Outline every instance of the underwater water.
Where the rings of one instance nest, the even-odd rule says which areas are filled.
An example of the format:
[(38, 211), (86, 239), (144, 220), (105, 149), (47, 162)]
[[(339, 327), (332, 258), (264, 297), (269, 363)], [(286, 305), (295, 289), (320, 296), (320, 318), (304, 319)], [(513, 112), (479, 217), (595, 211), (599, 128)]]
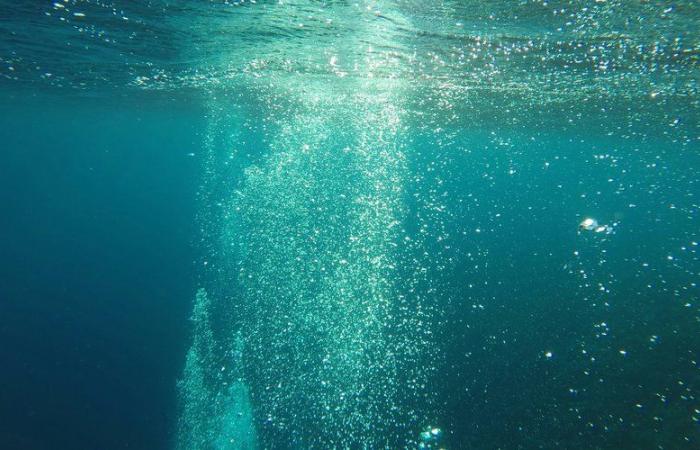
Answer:
[(439, 1), (185, 0), (60, 0), (56, 2), (0, 1), (0, 233), (0, 449), (685, 449), (700, 448), (700, 91), (700, 4), (690, 0), (443, 0)]

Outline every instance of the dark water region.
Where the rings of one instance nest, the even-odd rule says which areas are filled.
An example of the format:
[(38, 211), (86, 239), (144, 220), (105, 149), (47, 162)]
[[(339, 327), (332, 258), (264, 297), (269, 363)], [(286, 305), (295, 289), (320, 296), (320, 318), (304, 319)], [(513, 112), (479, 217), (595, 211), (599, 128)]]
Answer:
[(0, 247), (0, 449), (173, 449), (181, 450), (344, 449), (691, 449), (700, 447), (700, 245), (700, 99), (698, 92), (700, 5), (690, 1), (324, 1), (62, 1), (0, 3)]
[(179, 374), (188, 331), (186, 321), (194, 279), (192, 272), (194, 196), (198, 166), (188, 154), (197, 150), (202, 117), (194, 104), (186, 107), (154, 101), (146, 96), (126, 102), (106, 98), (88, 100), (48, 93), (25, 95), (4, 91), (0, 117), (2, 164), (0, 171), (2, 277), (0, 283), (0, 357), (3, 366), (0, 375), (0, 448), (11, 449), (167, 448), (175, 411), (174, 378)]

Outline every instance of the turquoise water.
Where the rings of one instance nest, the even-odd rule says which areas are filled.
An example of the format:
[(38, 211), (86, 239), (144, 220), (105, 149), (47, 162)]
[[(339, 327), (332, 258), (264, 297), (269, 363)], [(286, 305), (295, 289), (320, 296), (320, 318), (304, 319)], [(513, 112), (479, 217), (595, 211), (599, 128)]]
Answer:
[(366, 449), (697, 448), (700, 441), (699, 177), (700, 153), (698, 74), (700, 7), (693, 1), (216, 1), (76, 1), (3, 3), (0, 9), (0, 115), (3, 275), (0, 285), (0, 358), (0, 448), (25, 449)]

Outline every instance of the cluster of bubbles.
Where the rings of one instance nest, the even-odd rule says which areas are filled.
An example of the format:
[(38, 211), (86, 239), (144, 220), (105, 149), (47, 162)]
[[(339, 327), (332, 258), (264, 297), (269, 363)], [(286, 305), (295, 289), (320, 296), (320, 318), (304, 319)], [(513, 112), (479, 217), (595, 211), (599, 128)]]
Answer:
[(205, 289), (199, 289), (195, 297), (193, 314), (191, 318), (193, 326), (193, 342), (187, 354), (182, 378), (178, 383), (178, 387), (181, 411), (178, 422), (175, 449), (186, 450), (210, 448), (236, 450), (256, 450), (258, 446), (249, 391), (242, 372), (243, 344), (240, 334), (236, 335), (230, 345), (234, 348), (232, 352), (222, 352), (221, 336), (215, 335), (212, 314), (212, 303)]
[[(203, 266), (216, 297), (213, 309), (220, 318), (216, 329), (239, 331), (245, 346), (243, 369), (253, 408), (259, 445), (266, 448), (401, 448), (425, 445), (416, 432), (424, 423), (435, 420), (434, 400), (429, 383), (439, 361), (433, 338), (433, 308), (427, 301), (432, 287), (425, 268), (431, 264), (421, 234), (411, 229), (408, 199), (410, 183), (407, 154), (411, 149), (404, 137), (404, 85), (402, 80), (374, 80), (371, 74), (395, 63), (390, 55), (368, 49), (362, 66), (368, 75), (361, 78), (339, 76), (343, 84), (333, 85), (311, 78), (302, 86), (292, 86), (286, 77), (247, 80), (246, 93), (257, 107), (240, 116), (232, 112), (237, 102), (227, 98), (225, 89), (212, 94), (211, 126), (207, 138), (206, 176), (201, 195), (203, 243), (209, 253)], [(383, 21), (371, 21), (353, 39), (379, 39), (385, 29)], [(189, 429), (198, 429), (197, 419), (187, 420)], [(254, 134), (259, 141), (245, 143)], [(256, 133), (242, 133), (248, 127)]]
[[(271, 121), (277, 130), (270, 143), (271, 151), (256, 165), (247, 168), (238, 194), (232, 201), (231, 234), (242, 247), (238, 281), (242, 287), (247, 341), (251, 353), (249, 368), (254, 398), (268, 445), (291, 440), (307, 448), (335, 448), (362, 445), (373, 448), (406, 444), (423, 412), (405, 404), (405, 398), (425, 398), (431, 360), (426, 357), (430, 325), (415, 293), (405, 290), (414, 283), (412, 263), (406, 260), (411, 247), (402, 224), (407, 210), (403, 200), (407, 164), (398, 132), (401, 118), (394, 96), (382, 91), (368, 97), (366, 87), (355, 96), (344, 98), (341, 106), (324, 98), (304, 104), (291, 116), (284, 115)], [(422, 408), (430, 409), (427, 399)]]
[(418, 449), (441, 449), (440, 443), (443, 433), (441, 429), (436, 427), (427, 427), (420, 435), (420, 441), (418, 445)]
[(611, 224), (613, 225), (601, 224), (595, 219), (593, 218), (585, 218), (579, 225), (579, 231), (588, 231), (596, 233), (610, 234), (614, 232), (614, 227), (618, 224), (616, 223)]

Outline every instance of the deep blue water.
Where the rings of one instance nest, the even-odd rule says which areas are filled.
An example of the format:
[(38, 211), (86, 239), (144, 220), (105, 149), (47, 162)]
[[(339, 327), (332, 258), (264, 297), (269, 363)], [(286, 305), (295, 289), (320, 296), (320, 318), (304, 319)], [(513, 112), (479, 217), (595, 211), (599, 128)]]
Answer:
[(74, 0), (58, 2), (0, 2), (0, 364), (0, 449), (425, 449), (688, 449), (700, 447), (700, 224), (700, 97), (698, 93), (700, 9), (695, 2), (557, 1), (444, 1), (427, 4), (412, 0), (343, 2), (191, 1), (110, 2)]
[(170, 109), (168, 105), (68, 102), (59, 97), (10, 96), (4, 92), (0, 129), (3, 151), (1, 186), (3, 211), (2, 230), (1, 334), (2, 338), (1, 446), (8, 449), (105, 448), (166, 448), (175, 414), (174, 378), (179, 374), (187, 329), (186, 318), (195, 277), (192, 271), (194, 256), (192, 237), (197, 166), (187, 154), (196, 150), (200, 116), (185, 107)]

